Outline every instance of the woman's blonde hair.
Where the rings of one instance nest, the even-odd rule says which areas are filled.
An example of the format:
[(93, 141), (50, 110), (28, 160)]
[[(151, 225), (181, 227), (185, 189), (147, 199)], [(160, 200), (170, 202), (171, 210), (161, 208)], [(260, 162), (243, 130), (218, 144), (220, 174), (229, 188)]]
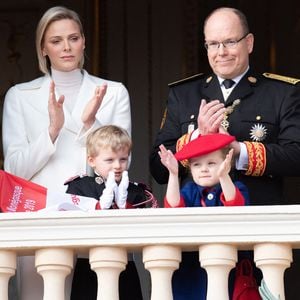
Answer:
[(116, 152), (123, 149), (128, 149), (128, 153), (130, 153), (132, 146), (132, 141), (129, 135), (126, 130), (120, 127), (113, 125), (106, 125), (108, 126), (103, 126), (97, 129), (88, 135), (87, 140), (86, 146), (87, 150), (87, 156), (92, 157), (96, 157), (99, 153), (100, 149), (107, 148), (111, 149), (112, 151)]
[[(84, 37), (84, 33), (82, 24), (79, 15), (74, 11), (62, 6), (56, 6), (47, 10), (42, 17), (39, 22), (36, 31), (36, 49), (38, 58), (39, 68), (44, 74), (48, 74), (50, 71), (50, 61), (48, 56), (44, 56), (42, 50), (44, 43), (44, 39), (46, 31), (50, 25), (52, 23), (56, 21), (67, 19), (73, 20), (78, 24), (80, 32), (82, 37)], [(84, 56), (83, 54), (78, 67), (81, 69), (84, 64)]]

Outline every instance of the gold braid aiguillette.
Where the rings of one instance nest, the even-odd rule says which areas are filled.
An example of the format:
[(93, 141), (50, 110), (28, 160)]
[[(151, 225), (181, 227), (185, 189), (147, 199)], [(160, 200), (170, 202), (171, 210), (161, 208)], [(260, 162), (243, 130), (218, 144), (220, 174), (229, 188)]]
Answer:
[(221, 123), (221, 125), (223, 128), (223, 129), (227, 131), (228, 127), (229, 129), (230, 124), (228, 120), (228, 116), (232, 113), (237, 105), (240, 104), (240, 99), (235, 99), (237, 100), (234, 100), (232, 105), (225, 108), (227, 109), (225, 110), (223, 119)]

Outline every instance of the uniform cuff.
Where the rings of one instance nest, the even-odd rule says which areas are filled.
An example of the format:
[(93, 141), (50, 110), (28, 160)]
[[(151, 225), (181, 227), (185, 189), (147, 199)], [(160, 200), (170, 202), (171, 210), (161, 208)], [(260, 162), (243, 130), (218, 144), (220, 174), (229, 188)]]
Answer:
[(247, 148), (248, 156), (248, 169), (247, 169), (245, 174), (249, 176), (262, 176), (264, 173), (266, 166), (266, 151), (265, 147), (262, 143), (256, 142), (248, 142), (246, 141), (244, 142)]
[[(192, 131), (191, 133), (187, 133), (179, 138), (177, 141), (176, 146), (176, 152), (180, 151), (186, 144), (190, 142), (192, 134), (194, 133)], [(189, 166), (188, 165), (188, 161), (186, 158), (185, 160), (181, 160), (180, 163), (185, 167)]]

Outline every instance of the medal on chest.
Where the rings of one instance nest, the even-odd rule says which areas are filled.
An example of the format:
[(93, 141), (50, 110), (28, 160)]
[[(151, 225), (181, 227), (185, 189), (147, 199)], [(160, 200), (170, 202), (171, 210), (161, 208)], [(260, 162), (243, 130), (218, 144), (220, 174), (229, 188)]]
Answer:
[(255, 142), (261, 142), (265, 139), (267, 134), (267, 130), (264, 125), (258, 123), (253, 125), (250, 131), (250, 138)]
[(240, 99), (235, 99), (237, 100), (234, 100), (231, 106), (226, 107), (226, 109), (224, 113), (223, 119), (221, 123), (221, 125), (226, 132), (230, 125), (230, 124), (228, 120), (229, 115), (233, 112), (236, 106), (240, 104)]

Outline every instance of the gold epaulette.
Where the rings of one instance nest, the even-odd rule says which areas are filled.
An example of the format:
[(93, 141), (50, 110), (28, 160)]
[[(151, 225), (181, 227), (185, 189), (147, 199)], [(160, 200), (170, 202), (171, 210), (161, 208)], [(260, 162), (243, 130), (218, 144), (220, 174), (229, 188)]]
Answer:
[(282, 76), (277, 74), (269, 73), (263, 73), (263, 77), (264, 76), (267, 78), (273, 79), (286, 82), (294, 85), (298, 83), (299, 81), (300, 83), (300, 79), (292, 78), (293, 77)]
[(178, 84), (184, 83), (192, 80), (200, 78), (204, 76), (204, 73), (200, 73), (195, 75), (179, 80), (168, 84), (169, 88), (170, 87), (174, 86)]

